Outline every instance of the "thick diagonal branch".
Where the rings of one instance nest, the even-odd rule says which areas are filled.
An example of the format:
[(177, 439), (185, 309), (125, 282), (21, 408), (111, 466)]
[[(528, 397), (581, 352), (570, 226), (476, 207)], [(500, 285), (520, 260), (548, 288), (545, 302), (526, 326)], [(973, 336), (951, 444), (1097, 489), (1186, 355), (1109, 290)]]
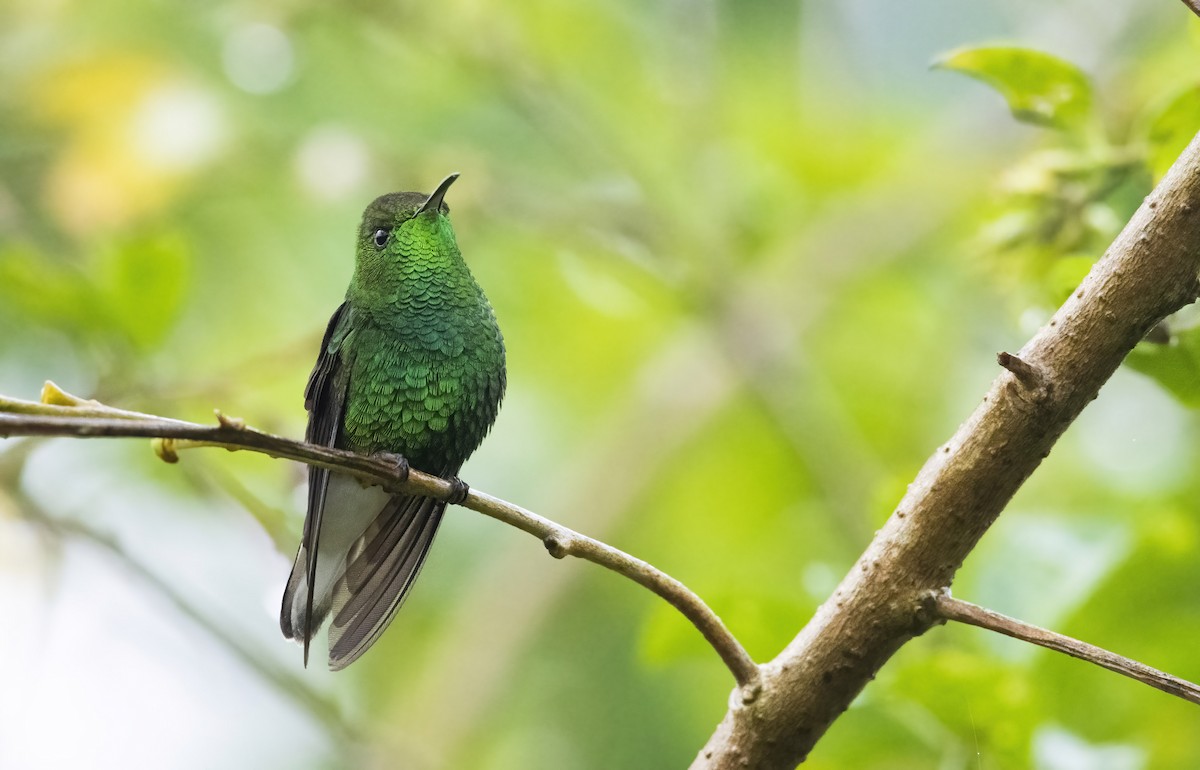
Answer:
[[(177, 449), (210, 445), (231, 450), (248, 450), (345, 472), (394, 492), (416, 493), (447, 500), (457, 493), (452, 482), (408, 467), (396, 457), (359, 455), (349, 451), (303, 443), (261, 432), (218, 414), (218, 425), (208, 426), (122, 410), (72, 397), (48, 383), (41, 403), (0, 396), (0, 436), (137, 437), (157, 439), (158, 454), (168, 461), (175, 461)], [(540, 538), (554, 557), (576, 556), (622, 574), (666, 600), (695, 625), (729, 668), (747, 701), (757, 693), (758, 667), (718, 617), (697, 595), (673, 578), (645, 562), (513, 504), (472, 489), (459, 504)]]
[(790, 768), (803, 761), (818, 739), (901, 645), (922, 632), (936, 619), (923, 606), (922, 597), (949, 586), (961, 564), (1012, 497), (1129, 352), (1161, 319), (1195, 300), (1200, 288), (1200, 139), (1196, 137), (1072, 296), (1016, 355), (1003, 357), (1009, 368), (997, 378), (977, 409), (925, 464), (898, 507), (833, 594), (778, 658), (762, 666), (762, 693), (753, 703), (734, 702), (694, 764), (693, 768)]

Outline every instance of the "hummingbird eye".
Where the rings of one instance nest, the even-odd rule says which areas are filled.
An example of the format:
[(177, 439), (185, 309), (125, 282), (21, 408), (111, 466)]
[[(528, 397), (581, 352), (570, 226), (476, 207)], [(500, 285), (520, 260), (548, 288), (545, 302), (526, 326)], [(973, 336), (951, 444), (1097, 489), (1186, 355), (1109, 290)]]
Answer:
[(373, 237), (373, 241), (377, 248), (381, 249), (385, 247), (390, 235), (390, 229), (379, 228), (381, 229), (376, 230)]

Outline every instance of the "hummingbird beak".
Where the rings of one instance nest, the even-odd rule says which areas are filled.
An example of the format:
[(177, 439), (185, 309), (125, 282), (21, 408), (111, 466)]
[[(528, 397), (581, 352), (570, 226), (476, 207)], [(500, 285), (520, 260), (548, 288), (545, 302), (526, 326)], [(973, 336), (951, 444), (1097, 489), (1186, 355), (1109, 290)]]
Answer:
[(418, 216), (429, 210), (436, 212), (440, 211), (443, 199), (448, 189), (458, 177), (459, 173), (452, 173), (443, 180), (434, 191), (418, 209), (414, 216)]

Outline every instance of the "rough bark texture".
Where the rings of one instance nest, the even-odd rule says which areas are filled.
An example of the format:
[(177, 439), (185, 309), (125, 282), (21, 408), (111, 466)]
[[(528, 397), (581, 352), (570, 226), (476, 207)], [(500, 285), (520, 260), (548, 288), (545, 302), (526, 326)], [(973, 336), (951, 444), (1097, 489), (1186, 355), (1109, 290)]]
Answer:
[(934, 622), (925, 602), (930, 592), (948, 587), (961, 564), (1019, 488), (1130, 351), (1159, 320), (1195, 300), (1200, 289), (1200, 136), (1196, 137), (1076, 291), (1047, 324), (1016, 355), (1028, 368), (1009, 360), (978, 408), (925, 464), (902, 501), (829, 600), (777, 658), (762, 666), (762, 687), (758, 694), (734, 692), (728, 713), (693, 764), (692, 768), (790, 768), (802, 762), (824, 732), (900, 646)]

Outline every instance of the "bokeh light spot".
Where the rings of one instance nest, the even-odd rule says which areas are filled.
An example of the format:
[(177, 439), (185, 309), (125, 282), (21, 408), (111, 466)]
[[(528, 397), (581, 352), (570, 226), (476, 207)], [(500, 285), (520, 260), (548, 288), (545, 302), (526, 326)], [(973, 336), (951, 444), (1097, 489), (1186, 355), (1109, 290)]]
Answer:
[(236, 28), (227, 36), (223, 51), (223, 64), (226, 75), (238, 88), (253, 94), (269, 94), (280, 90), (290, 81), (294, 70), (294, 56), (292, 44), (287, 35), (279, 28), (265, 23), (253, 23)]

